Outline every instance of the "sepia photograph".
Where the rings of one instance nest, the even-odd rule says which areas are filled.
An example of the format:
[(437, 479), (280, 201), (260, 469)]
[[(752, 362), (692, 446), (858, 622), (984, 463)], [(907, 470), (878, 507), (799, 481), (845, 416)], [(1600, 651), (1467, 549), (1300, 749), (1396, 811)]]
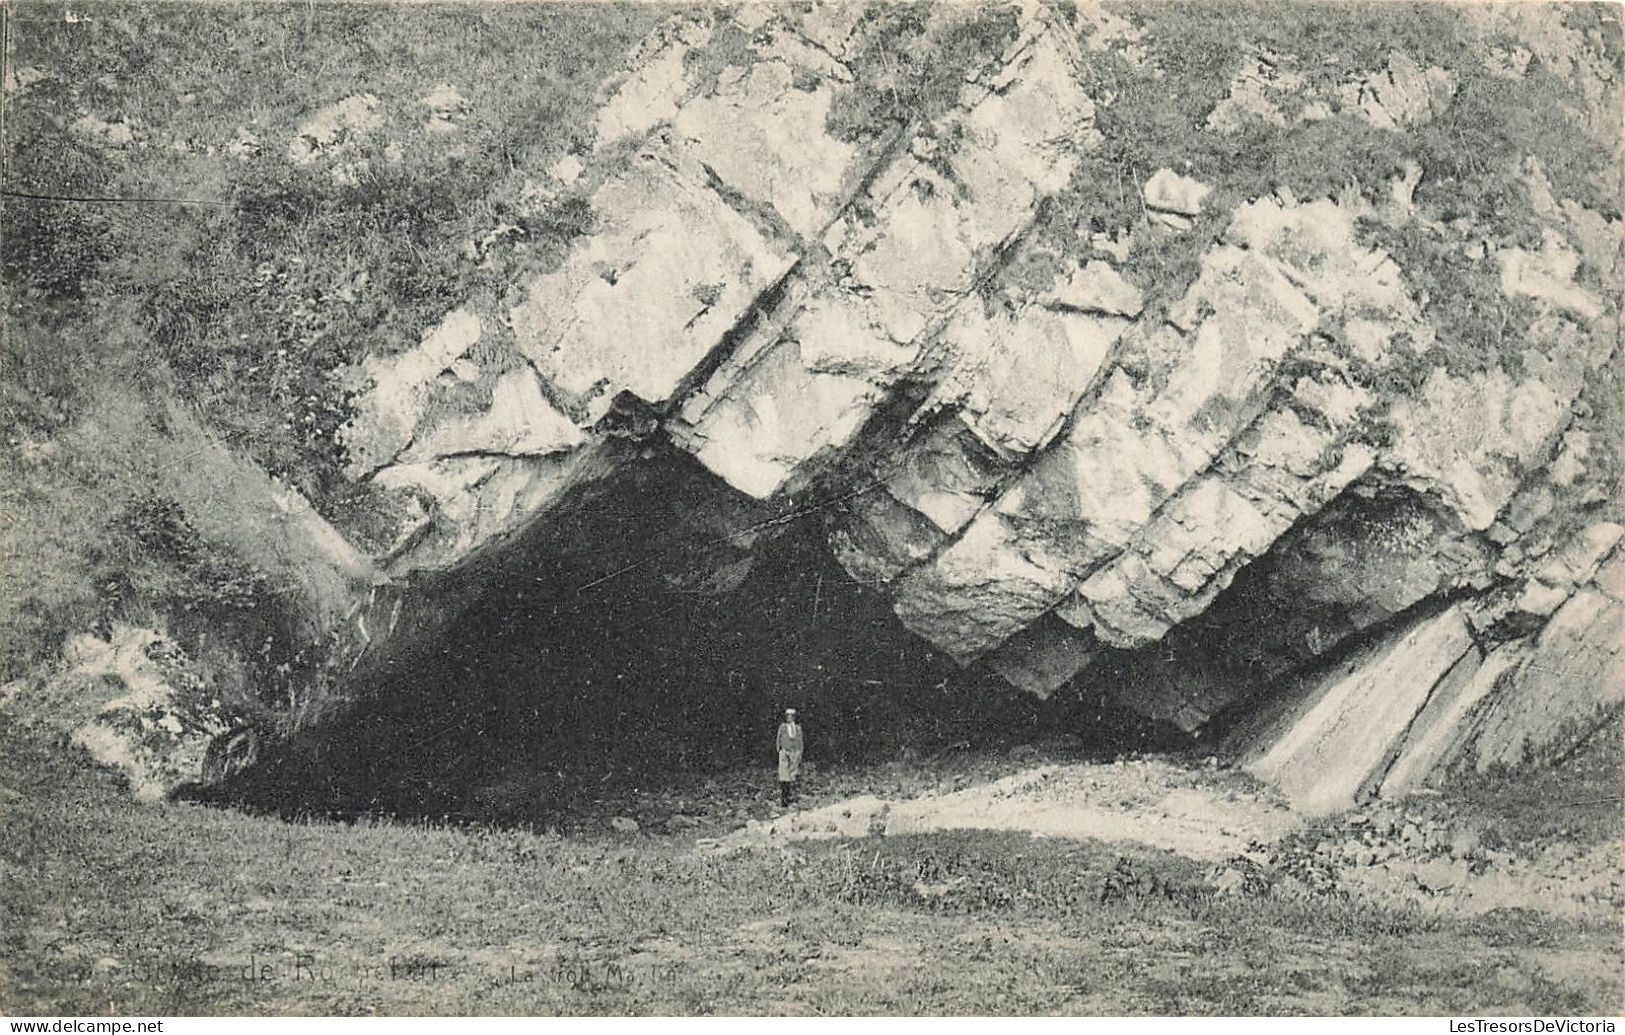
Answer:
[(0, 21), (0, 1007), (11, 1032), (214, 1032), (292, 1016), (348, 1031), (372, 1018), (1014, 1017), (1167, 1018), (1409, 1018), (1428, 1031), (1612, 1032), (1625, 1006), (1625, 5), (1614, 2), (1335, 0), (3, 0)]

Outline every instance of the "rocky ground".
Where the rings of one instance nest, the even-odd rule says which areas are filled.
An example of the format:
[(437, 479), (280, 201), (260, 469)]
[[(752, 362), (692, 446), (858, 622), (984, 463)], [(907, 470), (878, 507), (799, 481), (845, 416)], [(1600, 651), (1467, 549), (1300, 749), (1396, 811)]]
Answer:
[(1216, 875), (1216, 886), (1227, 892), (1247, 893), (1261, 874), (1272, 875), (1295, 893), (1337, 892), (1421, 909), (1479, 914), (1507, 908), (1569, 916), (1617, 914), (1625, 900), (1625, 872), (1622, 868), (1622, 843), (1616, 840), (1587, 845), (1559, 839), (1530, 845), (1488, 841), (1475, 823), (1453, 822), (1435, 800), (1417, 806), (1390, 805), (1354, 812), (1321, 829), (1271, 843), (1256, 843)]

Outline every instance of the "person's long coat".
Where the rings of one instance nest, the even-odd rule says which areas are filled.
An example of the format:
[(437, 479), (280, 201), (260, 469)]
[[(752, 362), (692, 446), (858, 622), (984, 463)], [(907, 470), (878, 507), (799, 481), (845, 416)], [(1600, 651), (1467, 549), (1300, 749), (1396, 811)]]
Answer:
[(778, 779), (782, 782), (791, 782), (797, 779), (803, 751), (803, 737), (801, 725), (786, 722), (781, 724), (778, 730), (776, 745), (778, 753)]

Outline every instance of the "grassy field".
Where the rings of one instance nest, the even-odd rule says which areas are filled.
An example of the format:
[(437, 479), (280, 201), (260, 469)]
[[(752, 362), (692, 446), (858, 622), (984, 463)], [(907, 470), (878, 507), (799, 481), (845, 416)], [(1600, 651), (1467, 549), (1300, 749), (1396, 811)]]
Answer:
[(480, 1013), (1468, 1013), (1593, 1013), (1619, 1010), (1618, 925), (1562, 921), (1519, 910), (1460, 920), (1378, 908), (1336, 897), (1217, 897), (1199, 864), (1167, 853), (1075, 840), (965, 831), (720, 853), (696, 845), (694, 832), (563, 837), (518, 830), (383, 821), (294, 823), (197, 806), (132, 804), (106, 775), (76, 763), (11, 726), (0, 726), (1, 924), (5, 933), (0, 1011), (15, 1013)]

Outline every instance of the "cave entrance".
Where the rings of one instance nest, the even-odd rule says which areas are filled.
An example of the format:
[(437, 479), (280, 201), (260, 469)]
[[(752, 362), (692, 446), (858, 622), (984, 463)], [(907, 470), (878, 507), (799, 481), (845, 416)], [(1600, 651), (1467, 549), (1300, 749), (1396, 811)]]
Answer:
[(759, 511), (682, 454), (668, 451), (621, 467), (611, 482), (552, 512), (482, 576), (480, 593), (434, 651), (368, 689), (348, 714), (272, 752), (233, 792), (238, 803), (284, 811), (345, 816), (372, 812), (561, 826), (620, 796), (685, 781), (725, 781), (766, 797), (773, 792), (773, 736), (783, 708), (796, 707), (809, 734), (808, 761), (814, 773), (931, 759), (947, 752), (1032, 741), (1063, 728), (1055, 709), (978, 667), (963, 669), (900, 625), (881, 590), (846, 573), (826, 546), (829, 509), (812, 503), (778, 514)]

